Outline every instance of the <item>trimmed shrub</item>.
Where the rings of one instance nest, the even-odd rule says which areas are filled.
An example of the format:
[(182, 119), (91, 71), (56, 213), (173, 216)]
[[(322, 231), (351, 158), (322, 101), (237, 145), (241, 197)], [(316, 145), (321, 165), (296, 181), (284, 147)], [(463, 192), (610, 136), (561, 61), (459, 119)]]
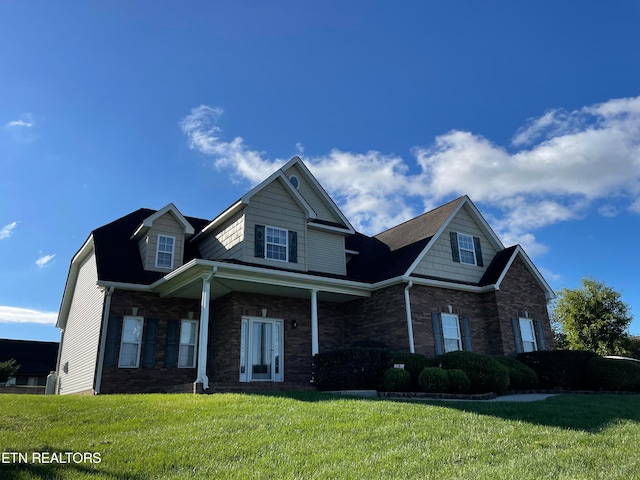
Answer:
[(444, 369), (460, 369), (464, 371), (470, 380), (472, 393), (483, 393), (494, 392), (500, 394), (505, 392), (509, 386), (509, 372), (507, 368), (502, 365), (491, 356), (465, 351), (454, 351), (443, 355), (437, 358)]
[(382, 389), (384, 385), (384, 372), (389, 368), (390, 362), (389, 352), (383, 349), (363, 348), (350, 348), (320, 353), (314, 356), (313, 363), (314, 381), (318, 389), (323, 390), (364, 389)]
[(548, 351), (549, 350), (523, 353), (517, 355), (516, 359), (523, 363), (535, 371), (539, 379), (539, 387), (549, 389), (560, 388), (569, 390), (574, 389), (587, 389), (591, 388), (589, 377), (588, 366), (590, 360), (598, 356), (594, 353), (589, 351), (567, 350), (560, 350)]
[(535, 371), (521, 362), (512, 358), (502, 357), (494, 357), (497, 361), (507, 368), (509, 372), (509, 377), (510, 383), (509, 388), (513, 390), (528, 390), (537, 388), (539, 384), (539, 380)]
[(452, 393), (461, 394), (468, 393), (471, 388), (471, 382), (466, 374), (463, 370), (457, 369), (452, 369), (450, 370), (445, 370), (447, 373), (449, 381), (449, 391)]
[(629, 360), (594, 357), (588, 363), (588, 370), (592, 384), (592, 388), (598, 390), (627, 391), (640, 392), (640, 363), (634, 362)]
[(411, 374), (406, 370), (398, 368), (391, 368), (386, 370), (384, 376), (384, 384), (385, 390), (392, 392), (400, 392), (409, 390), (411, 386)]
[(434, 361), (421, 354), (404, 352), (393, 352), (391, 355), (391, 364), (404, 364), (404, 369), (410, 373), (411, 379), (411, 386), (418, 389), (418, 377), (424, 368), (435, 366)]
[(437, 367), (427, 367), (422, 370), (418, 377), (418, 384), (422, 391), (432, 393), (444, 393), (449, 391), (449, 377), (447, 373), (444, 369)]

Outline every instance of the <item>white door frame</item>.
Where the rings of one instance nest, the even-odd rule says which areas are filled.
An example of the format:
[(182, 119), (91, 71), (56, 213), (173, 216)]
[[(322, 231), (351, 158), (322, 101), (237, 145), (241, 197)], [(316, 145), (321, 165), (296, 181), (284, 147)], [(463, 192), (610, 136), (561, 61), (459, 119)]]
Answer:
[[(243, 316), (241, 322), (240, 371), (240, 382), (282, 382), (284, 377), (284, 321), (281, 319), (262, 317)], [(254, 325), (262, 323), (271, 325), (271, 357), (270, 359), (272, 367), (270, 374), (270, 378), (253, 378), (253, 372), (251, 367), (253, 362)]]

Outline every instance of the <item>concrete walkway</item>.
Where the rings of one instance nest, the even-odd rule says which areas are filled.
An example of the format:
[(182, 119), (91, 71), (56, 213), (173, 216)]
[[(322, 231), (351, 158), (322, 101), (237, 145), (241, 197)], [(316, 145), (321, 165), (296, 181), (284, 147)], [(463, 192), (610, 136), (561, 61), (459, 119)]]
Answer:
[(499, 396), (493, 399), (486, 401), (491, 402), (528, 402), (539, 401), (544, 400), (551, 397), (557, 396), (557, 394), (512, 394), (510, 395)]

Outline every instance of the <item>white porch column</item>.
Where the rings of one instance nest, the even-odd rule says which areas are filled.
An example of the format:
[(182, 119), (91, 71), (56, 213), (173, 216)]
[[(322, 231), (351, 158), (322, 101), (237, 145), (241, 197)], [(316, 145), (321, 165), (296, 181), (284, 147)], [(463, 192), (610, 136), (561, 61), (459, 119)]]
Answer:
[(197, 370), (197, 376), (196, 383), (202, 383), (204, 390), (209, 389), (209, 380), (206, 374), (207, 358), (208, 340), (209, 313), (211, 280), (213, 273), (202, 276), (203, 281), (201, 297), (201, 304), (200, 327), (198, 347)]
[(311, 326), (312, 348), (312, 355), (316, 355), (319, 351), (318, 330), (318, 324), (317, 301), (317, 290), (311, 290)]
[(409, 344), (410, 353), (415, 353), (414, 338), (413, 334), (412, 321), (410, 301), (409, 290), (412, 288), (413, 284), (410, 280), (404, 290), (405, 302), (406, 312), (406, 316), (408, 332)]

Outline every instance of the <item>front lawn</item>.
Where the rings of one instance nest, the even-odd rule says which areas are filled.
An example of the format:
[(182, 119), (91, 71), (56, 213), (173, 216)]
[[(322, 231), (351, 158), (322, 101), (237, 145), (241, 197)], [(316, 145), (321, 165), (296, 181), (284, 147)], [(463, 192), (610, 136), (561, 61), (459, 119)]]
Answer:
[(640, 395), (564, 395), (533, 403), (439, 402), (406, 402), (341, 398), (315, 392), (283, 395), (122, 395), (87, 397), (0, 395), (0, 479), (77, 478), (145, 479), (150, 478), (347, 478), (360, 479), (389, 478), (457, 478), (471, 479), (552, 478), (634, 478), (640, 471), (640, 460), (637, 451), (640, 440)]

